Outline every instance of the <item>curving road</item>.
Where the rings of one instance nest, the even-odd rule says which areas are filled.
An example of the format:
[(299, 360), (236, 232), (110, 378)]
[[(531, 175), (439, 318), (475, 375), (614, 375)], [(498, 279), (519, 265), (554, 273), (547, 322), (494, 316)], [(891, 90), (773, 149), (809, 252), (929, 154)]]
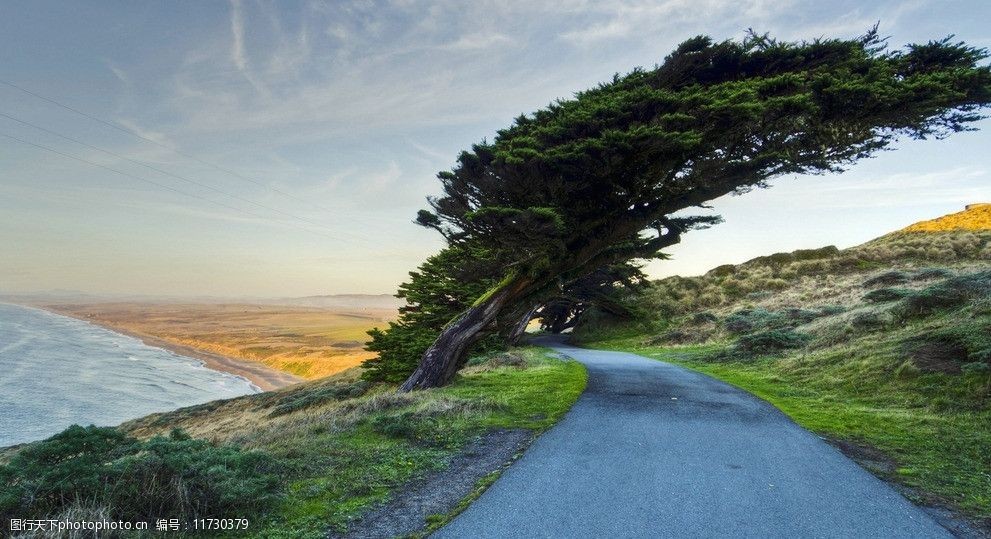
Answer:
[(632, 354), (575, 348), (547, 338), (536, 341), (587, 365), (590, 384), (566, 417), (542, 436), (475, 503), (432, 537), (438, 538), (527, 537), (578, 538), (661, 537), (834, 537), (839, 538), (952, 537), (925, 513), (882, 482), (767, 403), (739, 389), (687, 369)]

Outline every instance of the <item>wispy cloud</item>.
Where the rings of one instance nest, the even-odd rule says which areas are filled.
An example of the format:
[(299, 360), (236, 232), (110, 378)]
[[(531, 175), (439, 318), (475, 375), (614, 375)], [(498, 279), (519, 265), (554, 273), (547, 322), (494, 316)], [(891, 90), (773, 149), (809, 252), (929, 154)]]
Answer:
[(669, 28), (690, 20), (720, 20), (720, 24), (736, 20), (751, 25), (761, 23), (790, 6), (793, 2), (789, 0), (774, 2), (767, 0), (666, 0), (662, 1), (603, 1), (589, 5), (589, 9), (597, 14), (597, 18), (605, 21), (561, 33), (561, 39), (583, 46), (591, 46), (603, 41), (640, 38), (662, 28)]
[(244, 49), (244, 21), (241, 0), (231, 0), (231, 16), (230, 23), (232, 36), (231, 53), (231, 59), (235, 66), (242, 72), (247, 71), (247, 61)]

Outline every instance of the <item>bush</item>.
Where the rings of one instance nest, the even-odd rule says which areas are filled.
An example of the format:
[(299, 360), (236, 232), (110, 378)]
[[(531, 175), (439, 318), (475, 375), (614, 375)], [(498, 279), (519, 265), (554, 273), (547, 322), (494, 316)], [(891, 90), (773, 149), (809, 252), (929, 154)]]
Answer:
[(264, 514), (272, 505), (280, 485), (276, 460), (264, 453), (244, 451), (230, 446), (215, 446), (201, 440), (193, 440), (176, 430), (169, 438), (157, 437), (143, 442), (111, 428), (75, 425), (49, 439), (30, 445), (18, 452), (6, 466), (0, 466), (0, 519), (6, 522), (10, 518), (48, 518), (79, 504), (107, 508), (114, 519), (138, 521), (165, 518), (177, 518), (183, 521), (199, 518)]
[(991, 296), (991, 270), (973, 274), (958, 276), (933, 285), (921, 290), (911, 292), (901, 301), (900, 310), (902, 316), (907, 318), (925, 316), (941, 310), (945, 310), (959, 307), (972, 300), (983, 300)]
[(863, 297), (864, 300), (869, 302), (876, 303), (890, 302), (902, 299), (915, 293), (911, 290), (902, 288), (881, 288), (867, 293)]
[(801, 324), (810, 322), (823, 315), (820, 311), (815, 311), (806, 309), (794, 308), (788, 308), (783, 311), (784, 315), (790, 320), (800, 324)]
[(909, 275), (901, 271), (894, 270), (882, 273), (864, 281), (862, 284), (865, 287), (872, 287), (881, 285), (888, 286), (898, 284), (903, 284), (909, 282)]
[(714, 314), (707, 311), (703, 311), (694, 314), (691, 318), (691, 323), (699, 325), (710, 323), (714, 323), (718, 321), (718, 317)]
[(867, 312), (858, 313), (851, 318), (849, 323), (851, 327), (860, 330), (869, 331), (881, 329), (889, 325), (893, 320), (893, 316), (887, 312), (879, 312), (869, 311)]
[(913, 281), (920, 281), (942, 279), (953, 277), (954, 273), (950, 270), (943, 268), (923, 268), (913, 274), (910, 278)]
[(736, 266), (732, 264), (725, 264), (716, 267), (710, 270), (706, 274), (706, 276), (720, 277), (721, 276), (728, 276), (734, 274), (736, 271)]
[(825, 305), (820, 308), (819, 312), (821, 316), (832, 316), (840, 314), (846, 311), (845, 307), (838, 305)]
[(840, 251), (836, 246), (832, 245), (816, 249), (803, 249), (797, 250), (792, 253), (794, 259), (799, 261), (820, 259), (825, 258), (831, 258), (839, 255)]
[(780, 313), (770, 311), (760, 308), (744, 309), (733, 313), (724, 320), (724, 327), (729, 331), (736, 334), (749, 333), (758, 329), (762, 329), (783, 326), (787, 321), (786, 317)]
[(268, 417), (275, 417), (326, 403), (360, 396), (364, 394), (371, 385), (366, 381), (360, 381), (349, 384), (334, 384), (319, 388), (296, 392), (291, 392), (278, 400)]
[(771, 354), (790, 349), (801, 348), (810, 340), (807, 335), (795, 332), (789, 329), (774, 329), (776, 330), (763, 331), (740, 337), (735, 346), (736, 351), (751, 355)]
[(423, 433), (429, 430), (433, 419), (419, 417), (415, 412), (409, 411), (405, 411), (400, 413), (377, 416), (371, 422), (372, 429), (384, 435), (395, 438), (413, 439), (417, 438)]

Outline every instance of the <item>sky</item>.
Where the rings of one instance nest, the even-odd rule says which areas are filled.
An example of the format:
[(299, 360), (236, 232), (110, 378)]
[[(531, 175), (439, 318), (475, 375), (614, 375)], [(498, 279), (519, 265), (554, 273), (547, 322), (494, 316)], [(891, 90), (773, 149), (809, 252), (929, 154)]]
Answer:
[[(0, 9), (0, 293), (70, 290), (98, 294), (247, 297), (277, 297), (345, 293), (391, 293), (419, 263), (443, 245), (436, 233), (411, 223), (426, 196), (439, 193), (436, 172), (451, 168), (458, 152), (508, 126), (512, 119), (638, 66), (654, 66), (682, 40), (704, 33), (718, 39), (741, 39), (749, 27), (785, 40), (859, 36), (877, 21), (893, 47), (954, 35), (973, 45), (991, 47), (991, 3), (983, 1), (654, 0), (459, 1), (173, 2), (5, 0)], [(725, 224), (686, 235), (669, 260), (648, 265), (651, 276), (700, 274), (715, 266), (776, 252), (834, 244), (846, 248), (916, 221), (963, 209), (967, 203), (991, 200), (991, 121), (981, 121), (979, 130), (942, 141), (906, 142), (839, 175), (778, 178), (769, 189), (713, 202)]]

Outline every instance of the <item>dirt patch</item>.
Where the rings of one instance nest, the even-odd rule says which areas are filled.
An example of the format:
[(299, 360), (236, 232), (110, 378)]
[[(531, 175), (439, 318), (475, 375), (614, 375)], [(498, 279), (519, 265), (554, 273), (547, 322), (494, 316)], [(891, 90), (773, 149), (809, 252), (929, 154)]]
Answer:
[(866, 445), (854, 443), (846, 440), (832, 439), (826, 439), (826, 441), (838, 449), (846, 456), (877, 476), (886, 477), (895, 472), (897, 465), (896, 461), (877, 449)]
[(961, 364), (967, 361), (968, 354), (966, 348), (959, 343), (949, 340), (937, 340), (920, 343), (912, 350), (911, 355), (914, 364), (923, 372), (938, 372), (955, 374), (961, 372)]
[(447, 467), (406, 484), (393, 494), (389, 501), (375, 507), (353, 523), (346, 534), (329, 533), (328, 538), (357, 539), (407, 536), (427, 528), (427, 516), (450, 513), (462, 499), (471, 493), (479, 480), (511, 462), (533, 439), (533, 433), (527, 429), (491, 431), (470, 444), (460, 453), (451, 459)]

